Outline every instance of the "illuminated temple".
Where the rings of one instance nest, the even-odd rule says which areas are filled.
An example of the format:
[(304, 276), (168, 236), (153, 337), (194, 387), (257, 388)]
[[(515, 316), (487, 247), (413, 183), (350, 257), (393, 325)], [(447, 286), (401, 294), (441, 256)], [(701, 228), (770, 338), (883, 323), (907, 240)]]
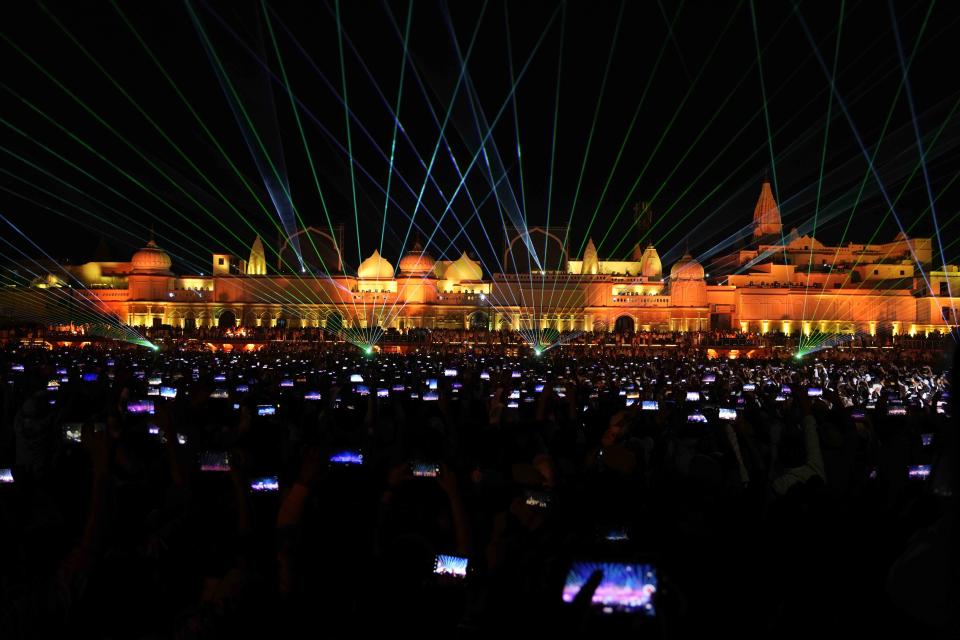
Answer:
[[(175, 275), (170, 256), (152, 240), (127, 262), (93, 262), (65, 267), (80, 285), (70, 293), (85, 297), (122, 321), (134, 326), (213, 327), (393, 327), (522, 329), (552, 327), (559, 330), (626, 330), (683, 331), (717, 329), (788, 333), (929, 333), (957, 325), (957, 303), (949, 292), (960, 290), (960, 273), (955, 265), (933, 268), (932, 239), (898, 236), (888, 243), (827, 246), (812, 237), (783, 230), (778, 206), (768, 182), (764, 182), (753, 215), (752, 234), (740, 247), (710, 258), (707, 269), (688, 253), (665, 271), (656, 247), (636, 245), (628, 261), (603, 261), (591, 239), (579, 258), (568, 256), (563, 230), (533, 228), (506, 241), (501, 263), (504, 273), (484, 274), (480, 264), (465, 252), (454, 260), (435, 259), (418, 243), (394, 265), (376, 251), (352, 273), (345, 270), (335, 237), (313, 226), (299, 232), (299, 246), (316, 246), (320, 264), (310, 264), (306, 276), (284, 266), (294, 263), (291, 239), (271, 251), (277, 262), (271, 269), (262, 239), (256, 237), (246, 260), (230, 254), (213, 254), (210, 274)], [(64, 279), (52, 276), (35, 280), (34, 288), (61, 287)]]

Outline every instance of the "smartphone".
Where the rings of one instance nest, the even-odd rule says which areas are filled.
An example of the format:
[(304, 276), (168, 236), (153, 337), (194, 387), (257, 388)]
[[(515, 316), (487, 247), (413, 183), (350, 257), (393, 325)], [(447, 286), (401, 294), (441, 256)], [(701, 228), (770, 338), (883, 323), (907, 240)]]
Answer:
[(782, 385), (781, 388), (781, 393), (786, 395), (792, 393), (792, 390), (790, 386), (786, 385)]
[(855, 411), (851, 413), (851, 418), (855, 420), (861, 420), (865, 419), (865, 413), (861, 411)]
[(85, 382), (96, 382), (98, 379), (98, 373), (84, 373), (82, 376), (82, 380)]
[(222, 388), (220, 389), (216, 389), (208, 396), (212, 399), (225, 399), (229, 398), (229, 394), (227, 390)]
[(368, 396), (370, 393), (369, 387), (365, 385), (357, 385), (354, 390), (358, 395), (363, 396)]
[(755, 387), (756, 385), (752, 383), (748, 383), (743, 385), (742, 388), (743, 391), (747, 391), (751, 392), (755, 391)]
[(912, 465), (908, 467), (908, 478), (914, 480), (923, 480), (930, 476), (931, 470), (931, 464), (922, 464), (920, 465)]
[(80, 443), (82, 438), (82, 423), (65, 423), (63, 426), (63, 435), (65, 440), (71, 442)]
[(390, 388), (395, 392), (402, 392), (406, 390), (406, 389), (405, 385), (401, 384), (395, 384)]
[(458, 373), (457, 369), (444, 369), (444, 376), (447, 377), (455, 377), (459, 374)]
[[(218, 374), (214, 376), (213, 380), (216, 382), (222, 382), (226, 381), (226, 376), (223, 374)], [(156, 383), (159, 384), (159, 381)]]
[(823, 389), (818, 387), (809, 387), (807, 390), (807, 397), (821, 397), (823, 393)]
[(516, 400), (512, 400), (507, 403), (506, 407), (509, 409), (515, 409), (519, 408), (519, 404)]
[(636, 401), (635, 399), (631, 398), (625, 398), (625, 407), (630, 407), (634, 405)]
[(258, 405), (257, 410), (257, 416), (272, 416), (276, 414), (276, 407), (273, 405)]
[(235, 388), (236, 393), (245, 393), (249, 392), (249, 388), (248, 385), (237, 385)]
[(174, 387), (160, 386), (160, 396), (164, 398), (177, 398), (177, 389)]
[(362, 375), (358, 374), (351, 374), (349, 382), (354, 383), (362, 383), (363, 379)]
[(160, 435), (160, 430), (158, 425), (151, 423), (147, 425), (148, 427), (148, 434), (154, 436)]
[(703, 376), (702, 381), (702, 382), (707, 383), (711, 383), (715, 382), (716, 378), (714, 374), (710, 374)]
[(279, 383), (279, 387), (284, 388), (289, 388), (294, 386), (294, 381), (289, 379), (284, 379)]
[(127, 408), (127, 412), (131, 414), (146, 414), (153, 415), (155, 412), (154, 402), (151, 400), (136, 400), (128, 403)]
[(321, 400), (321, 393), (318, 391), (309, 391), (304, 394), (304, 401), (317, 401)]
[(416, 461), (410, 463), (411, 472), (414, 477), (418, 477), (435, 478), (439, 476), (440, 468), (440, 463)]
[(948, 404), (948, 402), (943, 400), (938, 400), (936, 406), (936, 413), (941, 415), (945, 415)]
[(10, 484), (14, 483), (14, 479), (11, 468), (6, 468), (4, 469), (0, 469), (0, 484)]
[(736, 410), (731, 408), (727, 408), (721, 407), (718, 411), (718, 416), (720, 420), (731, 421), (735, 421), (737, 416)]
[(542, 393), (546, 385), (542, 384), (536, 384), (534, 388), (535, 393)]
[(630, 540), (628, 528), (624, 527), (615, 527), (607, 530), (603, 535), (603, 540), (609, 542), (627, 542)]
[(657, 411), (659, 408), (658, 401), (654, 400), (643, 400), (642, 402), (641, 409), (644, 411)]
[(706, 423), (708, 422), (707, 418), (703, 414), (698, 412), (694, 412), (687, 416), (687, 423)]
[(519, 378), (521, 377), (521, 373), (518, 371), (512, 371), (511, 374), (511, 378)]
[(922, 445), (926, 447), (931, 445), (933, 441), (934, 435), (933, 433), (921, 433), (921, 439)]
[(484, 380), (488, 380), (490, 379), (490, 375), (488, 371), (482, 371), (480, 374), (480, 379)]
[(346, 450), (334, 454), (330, 456), (329, 461), (331, 465), (340, 466), (348, 466), (363, 465), (363, 455), (361, 452), (353, 450)]
[(650, 617), (655, 616), (654, 598), (658, 584), (655, 568), (649, 564), (633, 564), (606, 562), (574, 562), (567, 576), (562, 595), (563, 601), (569, 603), (573, 602), (580, 590), (595, 571), (600, 571), (603, 576), (591, 599), (591, 604), (605, 613), (639, 613)]
[(509, 394), (508, 399), (514, 400), (518, 400), (520, 397), (520, 391), (518, 390), (514, 390)]
[(207, 472), (225, 472), (230, 471), (229, 456), (227, 452), (205, 452), (200, 454), (200, 470)]
[(700, 401), (700, 393), (697, 391), (686, 391), (686, 401), (691, 402), (696, 402)]
[(439, 397), (437, 391), (428, 391), (423, 393), (422, 400), (425, 401), (438, 401)]
[(888, 406), (886, 413), (887, 416), (905, 416), (907, 413), (906, 407), (897, 405)]
[(187, 439), (186, 435), (181, 434), (177, 434), (177, 438), (178, 444), (182, 445), (186, 445), (187, 443)]
[(775, 401), (778, 402), (782, 402), (786, 401), (786, 397), (784, 395), (780, 394), (779, 394), (775, 397)]
[(390, 391), (389, 393), (389, 389), (383, 388), (378, 388), (376, 392), (376, 396), (379, 398), (385, 398), (389, 397)]
[(451, 577), (461, 579), (466, 577), (468, 562), (468, 558), (450, 555), (438, 554), (435, 556), (433, 572), (435, 575)]
[(277, 476), (263, 476), (265, 477), (255, 478), (250, 481), (250, 490), (257, 493), (270, 492), (277, 492), (279, 489), (279, 482)]
[(426, 381), (427, 385), (430, 390), (437, 390), (438, 386), (437, 379), (433, 378), (428, 378)]
[(527, 506), (542, 509), (548, 509), (552, 502), (552, 497), (548, 492), (529, 490), (524, 492), (524, 501)]

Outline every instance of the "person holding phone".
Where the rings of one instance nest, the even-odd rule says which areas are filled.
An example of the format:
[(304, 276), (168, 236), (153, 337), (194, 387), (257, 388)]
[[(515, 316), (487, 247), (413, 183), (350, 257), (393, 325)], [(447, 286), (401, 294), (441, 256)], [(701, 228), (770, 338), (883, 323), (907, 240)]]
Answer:
[(772, 489), (776, 495), (783, 496), (794, 486), (804, 483), (814, 478), (826, 483), (826, 472), (817, 429), (817, 422), (812, 410), (811, 399), (804, 388), (797, 388), (794, 393), (801, 415), (799, 429), (788, 427), (791, 431), (776, 444), (781, 470), (772, 481)]

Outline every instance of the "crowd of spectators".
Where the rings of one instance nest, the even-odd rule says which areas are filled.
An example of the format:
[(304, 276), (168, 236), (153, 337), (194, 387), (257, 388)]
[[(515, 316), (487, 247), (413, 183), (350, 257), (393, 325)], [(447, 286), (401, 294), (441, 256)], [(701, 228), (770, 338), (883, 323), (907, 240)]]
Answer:
[[(825, 350), (801, 359), (708, 360), (692, 341), (675, 351), (639, 357), (624, 351), (592, 357), (552, 348), (541, 355), (432, 349), (432, 331), (422, 349), (404, 354), (365, 354), (354, 346), (333, 340), (304, 349), (274, 343), (254, 353), (187, 351), (172, 339), (157, 352), (116, 342), (49, 350), (10, 343), (0, 351), (0, 464), (12, 481), (0, 485), (0, 638), (189, 638), (420, 633), (472, 638), (500, 633), (566, 635), (627, 631), (655, 637), (809, 637), (816, 635), (957, 637), (960, 594), (957, 578), (956, 412), (946, 360), (899, 360)], [(608, 614), (589, 603), (600, 572), (572, 605), (560, 597), (573, 561), (644, 563), (657, 571), (656, 614)], [(460, 580), (434, 573), (437, 554), (467, 558), (468, 574)], [(440, 335), (464, 339), (472, 333), (451, 331)]]

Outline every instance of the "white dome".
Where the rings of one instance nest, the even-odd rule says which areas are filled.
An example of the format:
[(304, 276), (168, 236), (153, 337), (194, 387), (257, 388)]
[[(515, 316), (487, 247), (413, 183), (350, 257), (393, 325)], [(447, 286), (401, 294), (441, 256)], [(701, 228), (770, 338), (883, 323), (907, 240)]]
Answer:
[(394, 276), (394, 269), (392, 265), (379, 254), (378, 250), (375, 250), (371, 257), (363, 261), (358, 268), (357, 273), (359, 278), (364, 279), (392, 279)]
[(135, 253), (131, 260), (132, 269), (134, 273), (148, 273), (169, 274), (172, 263), (170, 256), (158, 246), (152, 238), (146, 246)]
[(467, 255), (464, 251), (460, 258), (459, 258), (448, 266), (444, 274), (445, 279), (457, 282), (468, 281), (477, 281), (482, 280), (483, 276), (481, 266)]
[(676, 263), (671, 267), (671, 279), (676, 280), (703, 280), (705, 276), (703, 266), (688, 253), (687, 253)]

